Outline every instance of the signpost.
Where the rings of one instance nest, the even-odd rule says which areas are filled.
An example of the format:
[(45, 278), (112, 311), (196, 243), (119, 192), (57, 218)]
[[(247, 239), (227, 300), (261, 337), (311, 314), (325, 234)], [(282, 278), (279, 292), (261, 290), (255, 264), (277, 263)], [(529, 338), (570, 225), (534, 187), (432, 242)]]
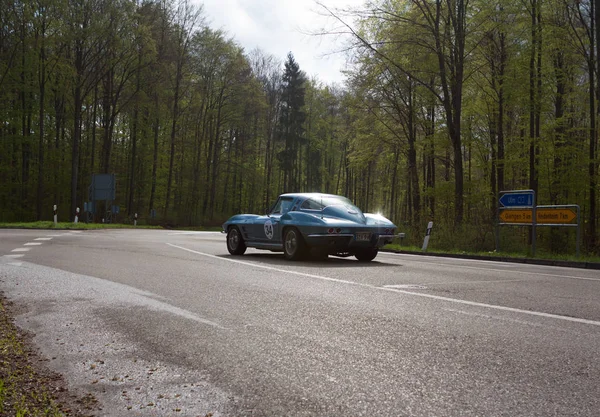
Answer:
[[(532, 227), (531, 234), (532, 255), (535, 256), (536, 244), (536, 225), (537, 221), (535, 201), (535, 190), (510, 190), (508, 191), (501, 191), (499, 199), (499, 203), (502, 207), (498, 207), (498, 226), (510, 222), (502, 222), (500, 216), (505, 211), (499, 212), (503, 208), (528, 208), (531, 210), (519, 210), (521, 213), (512, 217), (524, 220), (521, 224), (526, 223)], [(496, 250), (499, 250), (499, 227), (496, 227)], [(527, 212), (529, 212), (529, 220), (525, 220), (527, 216)]]
[(498, 220), (496, 230), (496, 249), (499, 250), (499, 226), (503, 225), (518, 226), (532, 226), (532, 253), (535, 257), (536, 229), (537, 226), (570, 227), (576, 227), (577, 232), (576, 241), (576, 251), (578, 257), (580, 252), (580, 209), (578, 205), (535, 205), (535, 192), (532, 190), (514, 190), (501, 192), (499, 198), (499, 206), (497, 212), (497, 216)]
[(102, 218), (104, 223), (105, 221), (111, 223), (113, 217), (114, 212), (112, 208), (112, 203), (116, 198), (116, 178), (115, 174), (92, 174), (91, 184), (88, 188), (89, 199), (89, 203), (87, 207), (87, 214), (88, 221), (92, 221), (97, 214), (103, 215), (99, 211), (104, 210), (105, 212)]

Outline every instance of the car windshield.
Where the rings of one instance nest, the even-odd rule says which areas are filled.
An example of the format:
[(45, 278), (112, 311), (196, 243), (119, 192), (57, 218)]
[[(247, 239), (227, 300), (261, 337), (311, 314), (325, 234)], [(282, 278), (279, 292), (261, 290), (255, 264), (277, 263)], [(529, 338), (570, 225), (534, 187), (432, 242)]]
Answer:
[(345, 207), (351, 210), (360, 211), (357, 207), (353, 205), (351, 201), (345, 197), (337, 196), (320, 196), (318, 197), (311, 197), (304, 201), (301, 207), (302, 209), (315, 210), (321, 210), (329, 206), (340, 205)]

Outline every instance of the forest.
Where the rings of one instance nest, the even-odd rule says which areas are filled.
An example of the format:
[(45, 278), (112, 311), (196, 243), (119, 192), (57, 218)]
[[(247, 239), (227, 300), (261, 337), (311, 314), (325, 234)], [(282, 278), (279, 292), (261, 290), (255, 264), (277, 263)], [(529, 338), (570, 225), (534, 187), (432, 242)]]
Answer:
[[(600, 254), (598, 223), (599, 177), (598, 137), (600, 108), (600, 7), (595, 0), (370, 0), (358, 9), (332, 9), (324, 2), (315, 5), (336, 23), (326, 31), (345, 36), (348, 63), (343, 84), (328, 85), (306, 74), (291, 52), (286, 57), (272, 56), (259, 49), (245, 51), (230, 34), (208, 27), (201, 3), (184, 0), (0, 0), (0, 222), (50, 220), (54, 203), (61, 218), (72, 219), (76, 208), (87, 202), (92, 173), (115, 173), (120, 221), (128, 222), (136, 212), (142, 221), (181, 227), (218, 225), (235, 213), (262, 213), (282, 192), (309, 191), (346, 195), (365, 211), (383, 213), (416, 243), (430, 220), (439, 246), (463, 250), (493, 250), (499, 191), (519, 189), (535, 189), (538, 204), (579, 204), (584, 251), (589, 254)], [(551, 252), (574, 247), (576, 238), (569, 228), (540, 230), (539, 245)], [(502, 228), (503, 246), (525, 248), (530, 238), (528, 228)]]

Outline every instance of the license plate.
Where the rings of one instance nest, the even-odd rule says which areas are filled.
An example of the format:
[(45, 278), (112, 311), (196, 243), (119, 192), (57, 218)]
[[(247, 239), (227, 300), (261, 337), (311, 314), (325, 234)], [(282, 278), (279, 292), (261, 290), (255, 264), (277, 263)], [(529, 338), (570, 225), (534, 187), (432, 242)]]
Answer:
[(356, 241), (370, 241), (371, 233), (369, 232), (359, 232), (357, 233), (356, 234), (356, 238), (355, 236)]

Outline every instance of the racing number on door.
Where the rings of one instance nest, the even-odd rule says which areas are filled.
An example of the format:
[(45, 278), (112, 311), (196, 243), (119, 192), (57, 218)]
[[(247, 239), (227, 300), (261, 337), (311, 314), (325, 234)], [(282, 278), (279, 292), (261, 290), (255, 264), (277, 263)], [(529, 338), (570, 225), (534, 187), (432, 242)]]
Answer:
[(273, 223), (270, 221), (272, 220), (267, 220), (264, 225), (264, 232), (266, 237), (270, 240), (272, 240), (274, 235), (274, 230)]

